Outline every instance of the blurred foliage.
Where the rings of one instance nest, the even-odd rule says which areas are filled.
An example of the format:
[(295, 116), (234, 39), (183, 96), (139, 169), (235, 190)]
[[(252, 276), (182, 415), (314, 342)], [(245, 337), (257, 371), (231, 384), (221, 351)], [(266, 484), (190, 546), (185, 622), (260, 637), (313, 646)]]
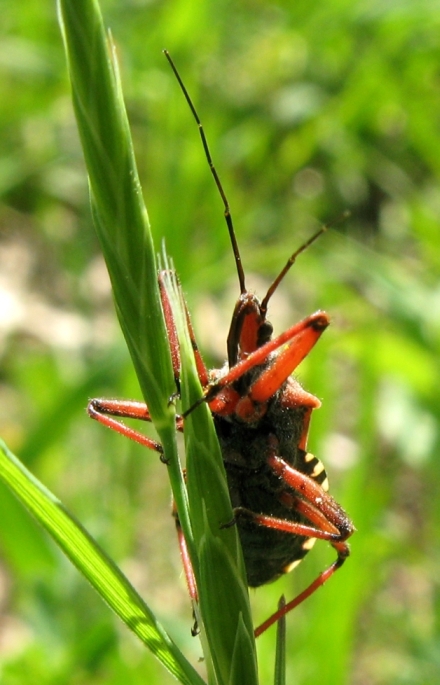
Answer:
[[(439, 460), (439, 290), (440, 158), (438, 115), (440, 108), (440, 7), (430, 0), (304, 2), (154, 2), (105, 0), (101, 5), (118, 47), (124, 88), (142, 182), (158, 250), (164, 238), (188, 297), (200, 346), (210, 364), (222, 364), (229, 320), (238, 290), (220, 202), (206, 164), (196, 128), (160, 49), (168, 47), (196, 104), (231, 206), (249, 284), (262, 293), (293, 250), (320, 224), (350, 208), (351, 218), (330, 231), (300, 259), (271, 303), (270, 317), (277, 331), (319, 307), (328, 310), (334, 325), (299, 370), (300, 381), (324, 402), (312, 422), (310, 448), (327, 464), (333, 492), (359, 528), (352, 542), (352, 556), (336, 578), (287, 618), (288, 684), (400, 685), (437, 683), (440, 666)], [(141, 397), (116, 323), (108, 283), (91, 223), (86, 177), (74, 121), (62, 46), (53, 4), (30, 0), (24, 5), (3, 0), (0, 45), (0, 323), (1, 329), (0, 432), (13, 450), (68, 505), (123, 568), (195, 664), (200, 654), (197, 640), (190, 637), (191, 617), (170, 513), (167, 479), (158, 458), (88, 420), (84, 411), (89, 396)], [(137, 645), (11, 496), (0, 490), (0, 680), (6, 684), (173, 682), (151, 656)], [(334, 555), (320, 543), (297, 570), (276, 583), (252, 593), (256, 625), (273, 610), (282, 592), (291, 599)], [(274, 630), (259, 638), (261, 682), (271, 682), (274, 663)]]

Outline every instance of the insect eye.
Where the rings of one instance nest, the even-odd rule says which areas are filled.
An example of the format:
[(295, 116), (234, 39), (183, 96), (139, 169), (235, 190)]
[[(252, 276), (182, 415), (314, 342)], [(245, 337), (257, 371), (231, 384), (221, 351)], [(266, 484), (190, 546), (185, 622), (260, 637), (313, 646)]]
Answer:
[(258, 333), (258, 347), (262, 346), (271, 339), (273, 331), (273, 327), (271, 323), (266, 321), (260, 325)]

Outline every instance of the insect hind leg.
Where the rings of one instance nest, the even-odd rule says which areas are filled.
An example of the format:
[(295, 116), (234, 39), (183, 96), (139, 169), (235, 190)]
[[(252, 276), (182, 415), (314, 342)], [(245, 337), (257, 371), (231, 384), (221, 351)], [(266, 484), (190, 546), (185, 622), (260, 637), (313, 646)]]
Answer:
[(258, 637), (281, 618), (295, 608), (310, 596), (318, 589), (341, 567), (345, 560), (349, 555), (349, 546), (345, 543), (339, 543), (340, 550), (338, 552), (338, 557), (325, 571), (321, 572), (317, 578), (304, 590), (299, 595), (279, 609), (254, 630), (255, 637)]
[(292, 490), (291, 506), (313, 525), (309, 526), (305, 524), (256, 515), (252, 515), (257, 522), (260, 517), (268, 520), (259, 522), (263, 525), (294, 534), (314, 538), (327, 539), (338, 554), (336, 560), (326, 569), (304, 590), (295, 598), (280, 608), (255, 630), (256, 638), (310, 596), (330, 578), (343, 564), (349, 555), (350, 550), (346, 540), (356, 530), (345, 512), (335, 500), (316, 482), (308, 476), (296, 470), (279, 457), (272, 456), (267, 460), (273, 470)]

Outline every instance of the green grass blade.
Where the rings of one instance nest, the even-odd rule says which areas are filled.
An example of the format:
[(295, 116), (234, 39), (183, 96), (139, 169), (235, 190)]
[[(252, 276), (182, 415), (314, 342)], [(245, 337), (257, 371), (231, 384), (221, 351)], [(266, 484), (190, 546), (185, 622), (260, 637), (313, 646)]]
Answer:
[(190, 685), (202, 685), (202, 680), (158, 622), (148, 607), (119, 569), (100, 547), (93, 538), (65, 508), (61, 502), (40, 483), (32, 475), (7, 448), (4, 443), (0, 442), (0, 477), (19, 499), (52, 536), (67, 556), (120, 618), (156, 656), (171, 673), (182, 683)]
[[(221, 685), (257, 684), (257, 669), (254, 637), (243, 558), (236, 526), (224, 527), (233, 517), (222, 457), (209, 406), (204, 403), (188, 415), (185, 421), (185, 439), (187, 466), (187, 484), (195, 551), (193, 565), (198, 587), (202, 628), (205, 632), (216, 680)], [(190, 339), (187, 330), (180, 293), (175, 291), (170, 283), (170, 293), (180, 344), (182, 364), (181, 391), (183, 408), (191, 407), (202, 395)]]
[(72, 96), (89, 178), (93, 216), (112, 284), (116, 310), (136, 371), (142, 391), (169, 462), (168, 471), (174, 496), (188, 544), (192, 544), (191, 529), (188, 518), (186, 494), (176, 448), (174, 407), (167, 402), (175, 390), (170, 354), (158, 288), (155, 253), (146, 210), (143, 200), (112, 42), (105, 32), (99, 6), (96, 0), (59, 0), (59, 13), (72, 88)]
[[(278, 620), (277, 625), (276, 652), (275, 656), (274, 685), (286, 685), (286, 616), (285, 614)], [(284, 595), (279, 599), (278, 610), (284, 607), (286, 603)]]
[(98, 4), (93, 0), (60, 0), (59, 5), (61, 23), (71, 81), (73, 102), (88, 173), (95, 223), (111, 278), (117, 312), (152, 415), (159, 428), (162, 423), (168, 424), (170, 412), (164, 402), (174, 390), (170, 358), (162, 350), (167, 347), (165, 330), (157, 284), (157, 272), (153, 242), (149, 228), (148, 216), (142, 197), (127, 118), (111, 43), (105, 32)]

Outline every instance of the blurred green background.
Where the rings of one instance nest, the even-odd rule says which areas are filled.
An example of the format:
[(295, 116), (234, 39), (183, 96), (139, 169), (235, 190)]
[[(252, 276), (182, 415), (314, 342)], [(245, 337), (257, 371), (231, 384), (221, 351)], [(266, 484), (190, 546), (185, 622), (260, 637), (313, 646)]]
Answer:
[[(288, 684), (437, 684), (440, 670), (439, 428), (440, 258), (440, 5), (432, 0), (253, 2), (105, 0), (101, 6), (116, 43), (140, 172), (158, 251), (164, 239), (187, 294), (199, 343), (210, 366), (223, 364), (227, 331), (238, 288), (219, 198), (206, 163), (195, 124), (161, 51), (168, 47), (196, 104), (231, 207), (249, 286), (261, 294), (292, 252), (321, 225), (349, 209), (352, 217), (335, 227), (301, 257), (272, 300), (269, 316), (277, 332), (320, 307), (330, 313), (333, 325), (298, 371), (299, 380), (324, 403), (313, 419), (309, 446), (326, 464), (333, 492), (359, 528), (352, 540), (352, 557), (334, 579), (288, 617)], [(90, 217), (86, 177), (77, 135), (54, 3), (3, 1), (0, 43), (0, 408), (0, 433), (31, 470), (72, 510), (123, 568), (194, 664), (201, 654), (197, 639), (190, 638), (191, 614), (176, 543), (165, 469), (156, 456), (88, 420), (85, 409), (89, 396), (141, 397), (114, 314), (109, 287)], [(122, 626), (7, 491), (0, 486), (0, 682), (6, 685), (174, 682)], [(321, 542), (294, 573), (252, 594), (256, 625), (272, 612), (282, 591), (289, 600), (334, 558), (333, 551)], [(273, 629), (258, 640), (261, 682), (272, 682), (274, 639)]]

